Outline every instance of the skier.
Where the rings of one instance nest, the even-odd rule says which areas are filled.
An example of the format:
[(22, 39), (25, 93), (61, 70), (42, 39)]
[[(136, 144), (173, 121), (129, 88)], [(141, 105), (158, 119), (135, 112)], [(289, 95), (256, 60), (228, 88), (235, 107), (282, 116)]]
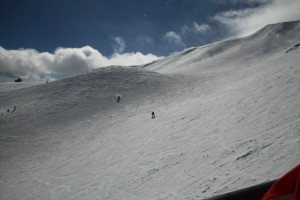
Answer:
[(155, 117), (155, 114), (152, 110), (152, 119), (156, 118)]
[(14, 110), (13, 108), (12, 112), (16, 111), (16, 106), (14, 106)]
[(119, 95), (117, 98), (117, 102), (119, 103), (121, 98), (120, 97)]

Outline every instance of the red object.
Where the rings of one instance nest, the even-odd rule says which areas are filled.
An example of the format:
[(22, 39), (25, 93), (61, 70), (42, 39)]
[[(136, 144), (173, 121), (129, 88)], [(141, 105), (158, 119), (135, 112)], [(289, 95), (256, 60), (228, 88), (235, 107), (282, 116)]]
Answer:
[(300, 200), (300, 164), (294, 168), (282, 177), (275, 182), (267, 192), (262, 199), (263, 200)]

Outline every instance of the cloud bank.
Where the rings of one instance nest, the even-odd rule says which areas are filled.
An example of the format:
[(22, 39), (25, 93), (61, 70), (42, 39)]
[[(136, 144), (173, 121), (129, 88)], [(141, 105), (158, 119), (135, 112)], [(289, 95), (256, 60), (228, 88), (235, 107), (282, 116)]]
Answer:
[(215, 15), (212, 19), (224, 25), (233, 37), (240, 37), (249, 35), (269, 24), (280, 23), (280, 22), (300, 20), (300, 14), (299, 10), (300, 6), (300, 0), (237, 0), (225, 0), (226, 3), (230, 3), (234, 4), (241, 3), (247, 3), (251, 4), (256, 3), (260, 3), (258, 7), (249, 6), (251, 7), (244, 8), (237, 10), (231, 10), (219, 13), (220, 14)]
[[(39, 52), (33, 49), (6, 50), (0, 46), (0, 73), (2, 76), (19, 77), (29, 81), (38, 80), (52, 80), (56, 77), (63, 77), (75, 75), (89, 72), (96, 68), (113, 65), (119, 65), (126, 66), (146, 64), (160, 58), (152, 54), (147, 54), (145, 55), (139, 52), (133, 53), (121, 53), (124, 46), (120, 45), (118, 50), (110, 57), (105, 57), (97, 50), (89, 46), (82, 47), (82, 48), (57, 48), (54, 53), (44, 52)], [(118, 40), (120, 44), (122, 44), (122, 40)]]

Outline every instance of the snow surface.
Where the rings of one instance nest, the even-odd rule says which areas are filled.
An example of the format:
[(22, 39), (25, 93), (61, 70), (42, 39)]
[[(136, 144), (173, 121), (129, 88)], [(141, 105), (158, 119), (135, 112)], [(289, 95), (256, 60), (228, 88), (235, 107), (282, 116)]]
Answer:
[(22, 83), (18, 82), (0, 82), (0, 92), (2, 93), (8, 91), (20, 89), (33, 86), (35, 85), (42, 84), (42, 82), (20, 82)]
[[(294, 48), (300, 41), (300, 21), (286, 23), (270, 25), (253, 35), (245, 38), (230, 40), (188, 50), (141, 67), (112, 67), (102, 68), (88, 74), (40, 85), (0, 93), (0, 112), (5, 112), (0, 117), (0, 199), (63, 199), (99, 199), (103, 200), (126, 199), (164, 200), (171, 199), (202, 199), (278, 178), (300, 162), (300, 48)], [(6, 109), (17, 106), (17, 111), (8, 113)], [(156, 113), (156, 119), (151, 119), (151, 111)], [(121, 96), (121, 101), (117, 103), (116, 96)]]

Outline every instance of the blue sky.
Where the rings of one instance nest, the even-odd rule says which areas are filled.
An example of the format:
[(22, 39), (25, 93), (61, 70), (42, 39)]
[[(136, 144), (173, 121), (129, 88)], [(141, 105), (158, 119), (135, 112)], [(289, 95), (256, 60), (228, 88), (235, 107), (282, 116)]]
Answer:
[[(300, 19), (299, 12), (294, 8), (299, 5), (298, 0), (288, 0), (284, 1), (276, 0), (125, 0), (0, 0), (0, 49), (2, 53), (0, 59), (0, 73), (9, 73), (13, 76), (24, 77), (36, 76), (42, 78), (52, 74), (73, 73), (82, 73), (101, 66), (120, 63), (137, 64), (145, 63), (163, 56), (191, 47), (200, 46), (232, 37), (239, 37), (251, 34), (267, 24)], [(18, 57), (22, 57), (23, 66), (16, 60), (7, 61), (8, 57)], [(64, 60), (56, 60), (65, 56)], [(36, 70), (30, 72), (31, 67)]]
[[(0, 8), (1, 15), (0, 20), (2, 29), (1, 33), (0, 42), (1, 46), (7, 49), (29, 48), (33, 48), (39, 51), (53, 51), (58, 47), (80, 47), (88, 45), (99, 50), (103, 55), (108, 56), (117, 51), (123, 51), (148, 53), (152, 53), (159, 56), (166, 56), (174, 51), (181, 50), (186, 47), (203, 45), (220, 39), (229, 34), (225, 31), (219, 30), (218, 24), (209, 18), (222, 11), (251, 5), (243, 3), (233, 4), (224, 4), (209, 0), (108, 0), (51, 0), (47, 1), (37, 0), (2, 0)], [(202, 33), (189, 31), (186, 35), (182, 36), (182, 43), (176, 43), (168, 42), (165, 36), (169, 31), (181, 32), (184, 26), (189, 27), (193, 27), (196, 22), (199, 26), (205, 24), (209, 24), (215, 28)], [(114, 38), (121, 38), (126, 44), (126, 49), (119, 49), (120, 44)]]

